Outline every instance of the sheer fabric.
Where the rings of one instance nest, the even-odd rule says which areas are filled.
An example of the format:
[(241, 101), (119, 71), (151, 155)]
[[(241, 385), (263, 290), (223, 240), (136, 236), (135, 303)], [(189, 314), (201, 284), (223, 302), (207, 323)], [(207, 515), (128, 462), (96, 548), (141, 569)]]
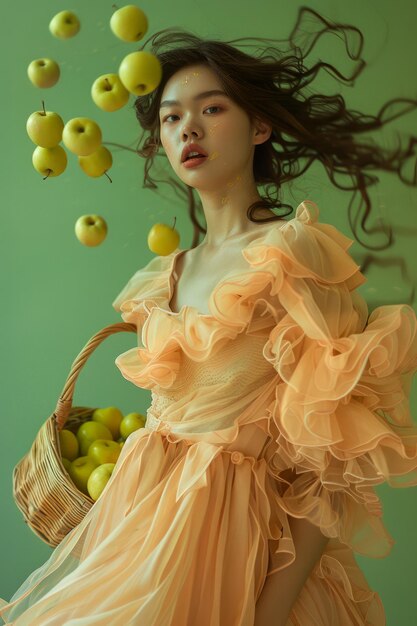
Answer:
[(384, 626), (385, 616), (381, 598), (369, 586), (354, 557), (354, 553), (380, 558), (388, 555), (394, 542), (384, 525), (381, 503), (373, 487), (386, 481), (393, 487), (417, 486), (417, 431), (410, 414), (409, 400), (412, 377), (417, 369), (417, 322), (414, 310), (406, 304), (379, 306), (368, 316), (368, 306), (356, 289), (367, 280), (347, 251), (353, 242), (330, 224), (320, 223), (318, 206), (307, 200), (299, 205), (294, 218), (265, 229), (241, 251), (248, 267), (243, 271), (230, 270), (211, 293), (209, 316), (185, 305), (178, 314), (169, 309), (176, 251), (166, 257), (156, 257), (133, 275), (112, 304), (125, 321), (137, 324), (138, 345), (118, 356), (115, 363), (126, 380), (153, 393), (145, 427), (128, 437), (106, 489), (78, 527), (70, 532), (42, 566), (32, 573), (0, 611), (7, 624), (22, 626), (89, 626), (95, 624), (165, 626), (253, 626), (256, 604), (267, 576), (289, 565), (297, 557), (289, 523), (290, 515), (309, 519), (330, 539), (294, 605), (288, 625), (333, 626), (337, 624)]

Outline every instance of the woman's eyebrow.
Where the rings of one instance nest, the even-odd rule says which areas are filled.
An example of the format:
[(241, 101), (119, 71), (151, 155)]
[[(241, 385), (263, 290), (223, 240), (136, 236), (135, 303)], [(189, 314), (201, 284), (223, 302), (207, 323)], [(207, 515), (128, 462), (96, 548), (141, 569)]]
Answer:
[[(224, 91), (217, 89), (213, 89), (215, 90), (211, 90), (203, 92), (202, 92), (194, 96), (193, 100), (199, 100), (214, 95), (221, 95), (227, 97), (228, 97), (226, 93)], [(164, 100), (160, 105), (160, 109), (167, 106), (176, 105), (180, 105), (181, 103), (179, 101), (175, 100)]]

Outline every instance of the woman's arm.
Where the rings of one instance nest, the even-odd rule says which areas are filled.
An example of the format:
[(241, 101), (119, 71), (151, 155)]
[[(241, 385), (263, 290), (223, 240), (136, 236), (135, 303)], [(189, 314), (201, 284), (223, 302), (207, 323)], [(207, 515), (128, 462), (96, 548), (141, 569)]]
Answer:
[(311, 524), (308, 520), (289, 517), (289, 522), (296, 551), (295, 561), (290, 565), (268, 576), (256, 605), (254, 626), (286, 626), (292, 608), (300, 592), (328, 542), (329, 538), (325, 537), (317, 526)]

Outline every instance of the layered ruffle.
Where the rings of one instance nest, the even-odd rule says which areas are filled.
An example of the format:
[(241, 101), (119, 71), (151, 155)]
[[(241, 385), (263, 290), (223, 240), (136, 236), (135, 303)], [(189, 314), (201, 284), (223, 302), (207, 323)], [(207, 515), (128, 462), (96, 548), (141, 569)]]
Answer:
[(277, 322), (279, 315), (277, 308), (270, 303), (268, 296), (274, 276), (269, 272), (248, 265), (244, 272), (231, 271), (214, 288), (209, 299), (211, 314), (201, 314), (194, 306), (185, 306), (177, 313), (170, 310), (172, 272), (175, 258), (181, 251), (177, 250), (164, 257), (155, 257), (143, 268), (137, 271), (112, 303), (113, 308), (120, 313), (124, 321), (137, 324), (138, 346), (118, 356), (115, 362), (124, 377), (139, 387), (147, 389), (170, 388), (175, 381), (180, 367), (183, 353), (196, 362), (205, 361), (216, 354), (225, 344), (243, 332), (253, 335), (267, 335), (267, 331)]
[(201, 318), (194, 308), (183, 309), (181, 316), (168, 314), (162, 309), (153, 307), (143, 325), (141, 339), (144, 347), (133, 348), (117, 357), (115, 363), (125, 378), (141, 388), (148, 389), (168, 388), (172, 386), (176, 379), (180, 367), (183, 353), (195, 361), (206, 361), (210, 355), (221, 348), (224, 343), (236, 337), (237, 331), (231, 327), (222, 325), (211, 318)]
[(136, 324), (140, 331), (149, 314), (151, 308), (157, 306), (164, 306), (167, 299), (167, 278), (173, 263), (173, 254), (165, 256), (156, 256), (151, 259), (146, 266), (136, 271), (112, 303), (113, 308), (120, 313), (123, 320), (128, 323)]
[(270, 268), (275, 275), (273, 291), (286, 313), (271, 331), (262, 353), (281, 377), (270, 410), (270, 425), (276, 448), (269, 469), (280, 481), (282, 470), (293, 468), (292, 480), (281, 485), (281, 505), (290, 515), (307, 518), (329, 537), (338, 537), (358, 553), (375, 557), (386, 556), (394, 542), (380, 519), (382, 514), (381, 503), (374, 490), (375, 485), (387, 482), (393, 487), (417, 486), (417, 429), (410, 414), (409, 397), (412, 378), (417, 368), (417, 322), (414, 310), (408, 305), (389, 305), (376, 308), (369, 317), (366, 303), (354, 289), (366, 280), (347, 252), (350, 242), (330, 225), (317, 223), (318, 211), (315, 205), (306, 202), (297, 209), (298, 218), (281, 231), (273, 229), (266, 238), (245, 252), (251, 263), (260, 268)]

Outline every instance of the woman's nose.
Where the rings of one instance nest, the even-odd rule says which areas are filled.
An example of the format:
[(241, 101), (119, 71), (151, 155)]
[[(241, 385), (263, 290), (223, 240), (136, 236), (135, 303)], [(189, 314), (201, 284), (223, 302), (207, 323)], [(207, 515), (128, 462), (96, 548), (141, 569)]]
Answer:
[(200, 127), (196, 124), (192, 122), (186, 122), (183, 127), (182, 130), (182, 135), (184, 139), (191, 136), (195, 137), (199, 137), (201, 133), (201, 131)]
[(197, 137), (199, 136), (199, 133), (195, 130), (189, 131), (188, 129), (184, 129), (183, 132), (183, 137), (186, 138), (190, 136)]

